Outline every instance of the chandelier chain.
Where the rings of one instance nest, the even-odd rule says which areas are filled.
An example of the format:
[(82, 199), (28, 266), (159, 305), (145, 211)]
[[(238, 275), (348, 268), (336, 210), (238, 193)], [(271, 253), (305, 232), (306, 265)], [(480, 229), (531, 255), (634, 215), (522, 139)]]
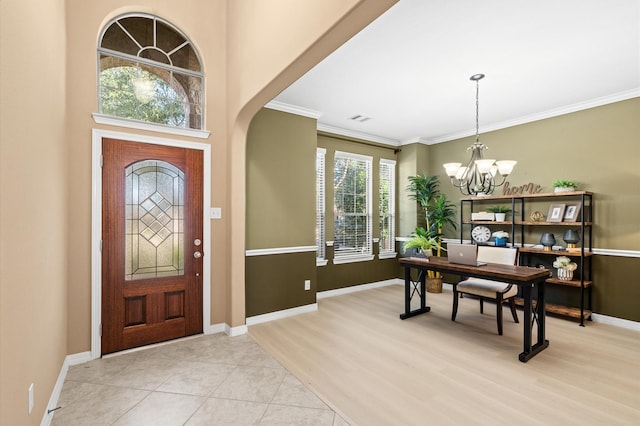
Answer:
[(479, 143), (479, 80), (476, 80), (476, 131), (476, 143)]

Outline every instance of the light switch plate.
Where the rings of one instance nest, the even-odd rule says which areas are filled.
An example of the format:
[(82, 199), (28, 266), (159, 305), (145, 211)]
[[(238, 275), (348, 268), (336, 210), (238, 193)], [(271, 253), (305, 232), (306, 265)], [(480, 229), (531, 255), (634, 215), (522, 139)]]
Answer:
[(221, 219), (222, 217), (222, 215), (221, 208), (211, 208), (210, 211), (210, 218), (213, 219)]

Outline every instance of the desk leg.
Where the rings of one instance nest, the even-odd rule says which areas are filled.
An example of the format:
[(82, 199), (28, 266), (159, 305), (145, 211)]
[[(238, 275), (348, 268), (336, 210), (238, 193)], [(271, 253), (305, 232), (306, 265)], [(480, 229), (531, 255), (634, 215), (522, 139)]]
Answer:
[[(526, 362), (538, 353), (545, 349), (549, 345), (549, 341), (545, 339), (545, 296), (544, 281), (537, 283), (533, 283), (523, 286), (524, 310), (523, 351), (519, 356), (520, 362)], [(533, 345), (532, 332), (534, 320), (537, 324), (537, 343)], [(533, 307), (533, 298), (532, 289), (537, 287), (537, 303), (535, 309)]]
[[(418, 268), (419, 274), (417, 280), (414, 282), (411, 277), (411, 266), (405, 266), (405, 312), (399, 315), (402, 320), (430, 311), (430, 307), (426, 305), (426, 271)], [(411, 311), (411, 302), (413, 295), (417, 292), (420, 297), (420, 308), (413, 311)]]

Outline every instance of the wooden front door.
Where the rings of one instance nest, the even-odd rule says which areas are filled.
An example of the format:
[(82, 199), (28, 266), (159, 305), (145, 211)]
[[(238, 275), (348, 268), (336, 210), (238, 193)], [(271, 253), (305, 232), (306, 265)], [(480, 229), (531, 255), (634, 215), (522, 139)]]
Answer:
[(201, 333), (203, 317), (202, 297), (203, 151), (103, 138), (102, 143), (103, 164), (102, 173), (102, 354), (195, 334)]

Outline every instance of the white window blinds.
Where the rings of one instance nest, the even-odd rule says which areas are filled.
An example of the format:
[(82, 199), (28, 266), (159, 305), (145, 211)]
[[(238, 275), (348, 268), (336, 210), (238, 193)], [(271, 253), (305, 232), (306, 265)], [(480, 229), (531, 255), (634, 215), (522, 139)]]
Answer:
[(372, 255), (371, 243), (372, 239), (371, 222), (371, 179), (372, 157), (336, 151), (334, 163), (334, 259)]
[(380, 159), (380, 166), (379, 193), (379, 222), (380, 230), (379, 253), (391, 253), (395, 251), (395, 169), (396, 163), (394, 160)]
[(325, 162), (326, 150), (322, 148), (317, 148), (316, 161), (316, 244), (317, 248), (316, 255), (317, 259), (325, 259)]

